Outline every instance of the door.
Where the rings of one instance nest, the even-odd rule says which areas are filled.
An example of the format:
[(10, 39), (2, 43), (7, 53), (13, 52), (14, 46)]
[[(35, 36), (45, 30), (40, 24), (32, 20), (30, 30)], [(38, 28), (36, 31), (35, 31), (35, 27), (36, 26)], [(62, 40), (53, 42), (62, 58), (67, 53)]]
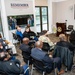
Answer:
[(37, 32), (41, 32), (43, 30), (48, 30), (48, 7), (46, 6), (40, 6), (42, 7), (37, 6), (35, 9), (36, 19), (36, 27), (37, 25), (36, 29), (37, 27)]

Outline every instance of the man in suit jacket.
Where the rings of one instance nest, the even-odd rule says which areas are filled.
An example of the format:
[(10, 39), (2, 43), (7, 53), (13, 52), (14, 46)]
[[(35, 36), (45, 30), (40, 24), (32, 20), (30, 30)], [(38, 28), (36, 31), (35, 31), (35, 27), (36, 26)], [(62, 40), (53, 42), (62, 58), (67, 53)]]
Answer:
[(54, 66), (53, 64), (54, 62), (58, 65), (55, 67), (57, 67), (59, 71), (58, 75), (59, 74), (63, 73), (63, 71), (60, 71), (61, 67), (61, 65), (60, 58), (52, 58), (50, 54), (50, 56), (43, 51), (42, 52), (43, 43), (41, 41), (37, 41), (35, 44), (36, 47), (31, 50), (31, 54), (32, 58), (34, 58), (38, 60), (42, 60), (49, 68), (51, 73), (51, 71), (52, 71), (54, 67), (52, 66)]

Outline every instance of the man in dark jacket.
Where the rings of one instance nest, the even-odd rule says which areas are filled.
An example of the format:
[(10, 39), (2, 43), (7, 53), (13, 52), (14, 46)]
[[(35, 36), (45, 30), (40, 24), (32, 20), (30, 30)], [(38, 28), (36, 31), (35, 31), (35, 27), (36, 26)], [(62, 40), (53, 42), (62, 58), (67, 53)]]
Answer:
[(51, 73), (51, 71), (52, 71), (54, 67), (53, 68), (54, 64), (52, 63), (56, 63), (57, 64), (56, 68), (57, 66), (59, 73), (57, 74), (60, 74), (64, 72), (64, 71), (59, 70), (61, 69), (61, 65), (60, 58), (56, 57), (58, 58), (52, 58), (52, 56), (47, 54), (43, 51), (42, 52), (43, 43), (41, 41), (37, 41), (35, 45), (36, 47), (31, 50), (31, 54), (32, 58), (34, 58), (40, 61), (42, 60), (49, 68)]
[(66, 64), (64, 65), (67, 66), (67, 70), (69, 70), (70, 71), (72, 67), (73, 63), (73, 62), (74, 48), (75, 48), (74, 45), (67, 41), (65, 34), (60, 34), (59, 37), (60, 41), (56, 43), (56, 45), (54, 51), (54, 55), (55, 57), (58, 56), (61, 58), (62, 63)]
[(71, 43), (67, 41), (65, 34), (60, 34), (59, 37), (60, 41), (59, 42), (58, 41), (56, 45), (64, 47), (67, 47), (70, 51), (74, 51), (74, 47), (75, 48)]
[[(17, 60), (17, 59), (13, 61), (11, 60), (10, 59), (10, 55), (2, 51), (1, 53), (0, 51), (0, 72), (2, 72), (3, 74), (3, 72), (7, 74), (8, 75), (18, 75), (22, 74), (27, 75), (23, 73), (25, 72), (25, 71), (27, 67), (25, 64), (23, 66), (19, 66), (21, 65), (19, 60)], [(30, 74), (26, 74), (28, 75)], [(25, 67), (26, 67), (26, 68), (25, 69)]]
[(21, 51), (22, 49), (22, 54), (25, 62), (27, 63), (27, 60), (30, 60), (31, 62), (31, 56), (30, 58), (31, 51), (31, 47), (27, 44), (29, 43), (29, 39), (27, 38), (23, 38), (23, 42), (20, 47)]
[(24, 38), (23, 41), (23, 42), (20, 47), (20, 49), (24, 52), (28, 52), (26, 53), (31, 54), (31, 49), (29, 45), (28, 46), (29, 40), (28, 38)]

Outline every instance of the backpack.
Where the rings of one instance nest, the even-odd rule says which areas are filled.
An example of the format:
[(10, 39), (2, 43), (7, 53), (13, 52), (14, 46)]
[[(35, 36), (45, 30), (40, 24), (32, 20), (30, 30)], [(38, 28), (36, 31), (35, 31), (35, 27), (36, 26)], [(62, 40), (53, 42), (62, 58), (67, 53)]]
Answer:
[(23, 67), (24, 71), (24, 75), (29, 75), (29, 69), (28, 65), (25, 64)]

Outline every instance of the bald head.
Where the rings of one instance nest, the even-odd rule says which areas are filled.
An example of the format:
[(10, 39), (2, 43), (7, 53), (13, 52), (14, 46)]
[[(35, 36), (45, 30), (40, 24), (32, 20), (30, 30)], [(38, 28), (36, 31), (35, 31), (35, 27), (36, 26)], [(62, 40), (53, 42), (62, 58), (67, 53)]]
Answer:
[(24, 44), (28, 44), (29, 42), (29, 38), (23, 38), (23, 42)]
[(60, 41), (66, 41), (66, 38), (65, 34), (60, 34), (59, 37)]
[(43, 42), (41, 41), (37, 41), (35, 44), (36, 47), (38, 48), (42, 48), (43, 46)]

